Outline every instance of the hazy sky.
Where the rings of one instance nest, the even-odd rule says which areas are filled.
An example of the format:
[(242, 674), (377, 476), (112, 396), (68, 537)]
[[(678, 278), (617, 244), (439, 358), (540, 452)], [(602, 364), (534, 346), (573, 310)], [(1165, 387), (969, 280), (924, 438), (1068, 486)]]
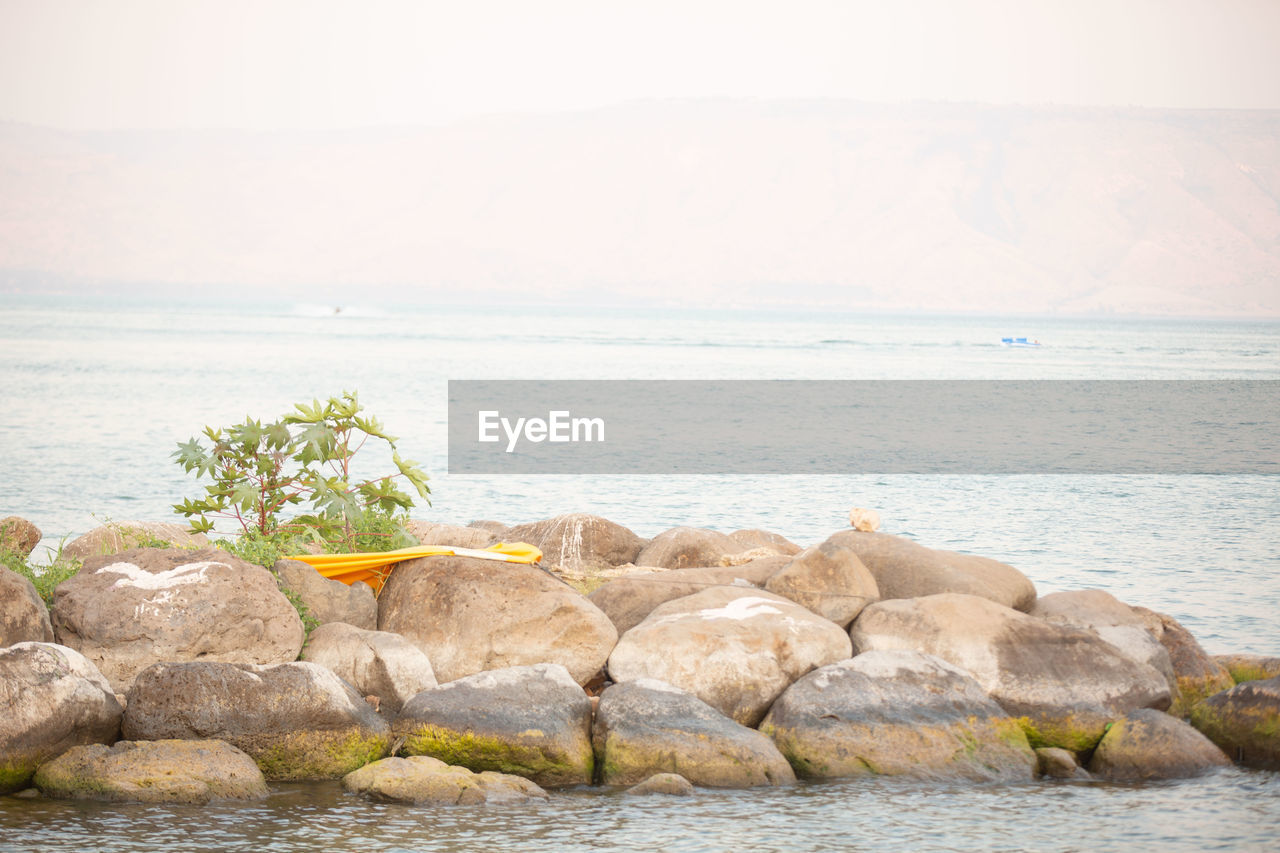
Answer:
[(924, 100), (1210, 108), (1280, 108), (1280, 0), (976, 0), (835, 0), (828, 2), (533, 0), (423, 2), (304, 0), (0, 0), (0, 119), (65, 128), (331, 128), (435, 123), (483, 113), (584, 108), (643, 98), (700, 97), (826, 97), (876, 101)]

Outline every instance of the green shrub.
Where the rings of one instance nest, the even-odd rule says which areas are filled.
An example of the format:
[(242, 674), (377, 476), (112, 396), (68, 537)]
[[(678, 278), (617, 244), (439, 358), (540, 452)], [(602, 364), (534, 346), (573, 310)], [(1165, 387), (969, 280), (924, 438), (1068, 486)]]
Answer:
[(30, 580), (47, 607), (52, 608), (54, 591), (59, 584), (76, 574), (82, 565), (80, 560), (64, 556), (63, 551), (63, 543), (59, 543), (57, 551), (50, 554), (52, 558), (47, 565), (33, 564), (29, 558), (8, 549), (0, 548), (0, 564)]

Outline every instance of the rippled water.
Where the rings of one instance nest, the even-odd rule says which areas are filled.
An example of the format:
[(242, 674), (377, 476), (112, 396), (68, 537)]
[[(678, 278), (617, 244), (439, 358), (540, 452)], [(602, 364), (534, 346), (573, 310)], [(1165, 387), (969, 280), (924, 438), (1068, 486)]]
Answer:
[[(1185, 379), (1280, 378), (1280, 323), (859, 317), (834, 315), (635, 311), (346, 310), (335, 316), (331, 306), (128, 305), (0, 296), (0, 382), (11, 402), (0, 415), (0, 516), (19, 513), (43, 527), (47, 543), (88, 530), (98, 517), (170, 519), (169, 505), (197, 489), (167, 457), (175, 445), (208, 425), (282, 414), (293, 402), (352, 388), (401, 440), (402, 454), (427, 463), (435, 506), (418, 517), (464, 523), (480, 517), (515, 523), (576, 511), (598, 512), (649, 536), (678, 523), (732, 530), (757, 525), (810, 544), (841, 527), (852, 504), (879, 509), (886, 529), (934, 546), (985, 554), (1018, 565), (1042, 592), (1093, 586), (1177, 617), (1211, 650), (1280, 654), (1280, 490), (1267, 476), (1155, 476), (451, 477), (445, 473), (445, 382), (450, 378)], [(179, 809), (0, 798), (0, 848), (53, 850), (232, 849), (570, 849), (582, 847), (647, 850), (966, 849), (1123, 850), (1273, 849), (1280, 824), (1280, 779), (1273, 773), (1231, 770), (1200, 779), (1149, 785), (1042, 783), (1013, 786), (948, 786), (873, 779), (747, 792), (700, 791), (695, 798), (642, 800), (586, 790), (554, 794), (550, 802), (515, 808), (416, 809), (363, 803), (328, 785), (278, 786), (266, 804)], [(1040, 350), (1006, 350), (997, 341), (1008, 334), (1040, 338)]]

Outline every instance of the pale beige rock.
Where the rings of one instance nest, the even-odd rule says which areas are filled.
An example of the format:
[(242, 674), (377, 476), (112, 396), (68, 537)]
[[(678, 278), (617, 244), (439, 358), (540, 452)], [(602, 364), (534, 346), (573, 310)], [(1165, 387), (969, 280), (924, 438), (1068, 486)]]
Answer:
[(29, 556), (38, 544), (42, 537), (42, 531), (31, 522), (18, 516), (10, 516), (0, 520), (0, 550), (7, 550), (15, 553), (23, 557)]
[(0, 649), (0, 718), (0, 795), (25, 788), (40, 765), (76, 745), (113, 742), (119, 734), (122, 710), (108, 682), (86, 658), (72, 649), (49, 643), (24, 642)]
[(627, 789), (624, 793), (630, 795), (656, 795), (689, 796), (695, 794), (695, 789), (692, 783), (684, 777), (676, 773), (657, 773), (642, 782)]
[(559, 663), (566, 667), (579, 684), (587, 683), (601, 669), (618, 637), (611, 620), (579, 592), (535, 566), (462, 557), (433, 557), (401, 562), (379, 595), (379, 630), (400, 633), (420, 648), (430, 659), (438, 681), (444, 683), (486, 670), (540, 663)]
[(755, 561), (777, 556), (786, 556), (779, 553), (779, 551), (771, 547), (758, 547), (733, 554), (728, 554), (721, 557), (718, 563), (719, 567), (730, 567), (747, 564)]
[(154, 663), (194, 660), (269, 664), (295, 660), (303, 644), (304, 632), (298, 613), (279, 590), (271, 572), (215, 548), (199, 550), (141, 548), (114, 555), (87, 558), (80, 572), (56, 589), (52, 619), (58, 641), (79, 651), (98, 667), (118, 692), (126, 692), (137, 673)]
[(398, 634), (363, 629), (340, 622), (331, 622), (320, 626), (312, 632), (302, 653), (302, 659), (325, 666), (353, 686), (360, 694), (376, 696), (393, 714), (417, 693), (438, 686), (430, 661), (419, 648)]
[(766, 590), (788, 598), (842, 627), (847, 627), (865, 606), (879, 600), (879, 591), (875, 580), (854, 551), (837, 540), (829, 539), (798, 553), (790, 563), (769, 577), (764, 586)]
[(625, 633), (609, 658), (608, 673), (616, 683), (646, 678), (657, 679), (686, 691), (743, 725), (755, 726), (773, 702), (793, 681), (811, 670), (851, 656), (850, 638), (840, 627), (781, 596), (751, 588), (716, 587), (657, 606), (644, 621)]
[(728, 536), (747, 549), (767, 548), (776, 553), (789, 556), (799, 553), (802, 549), (796, 544), (780, 534), (756, 528), (735, 531)]
[(47, 607), (30, 580), (0, 565), (0, 648), (23, 642), (53, 642), (54, 636)]
[(509, 528), (504, 534), (505, 541), (529, 543), (541, 549), (544, 563), (561, 566), (570, 571), (596, 570), (633, 562), (641, 552), (646, 541), (627, 528), (599, 516), (582, 513), (575, 513)]
[(882, 649), (913, 649), (937, 656), (969, 672), (1012, 717), (1026, 717), (1032, 747), (1057, 746), (1081, 753), (1094, 747), (1109, 721), (1141, 707), (1167, 708), (1170, 698), (1168, 683), (1156, 669), (1129, 658), (1089, 630), (1047, 622), (977, 596), (948, 593), (913, 599), (893, 599), (868, 606), (850, 629), (854, 647), (860, 652)]
[(33, 781), (43, 794), (50, 797), (118, 802), (203, 804), (215, 799), (256, 800), (268, 796), (267, 781), (251, 757), (222, 740), (162, 740), (158, 741), (120, 741), (109, 747), (99, 744), (74, 747), (53, 761), (41, 766)]
[(180, 548), (203, 548), (211, 545), (205, 534), (193, 533), (186, 526), (169, 522), (158, 522), (127, 520), (110, 522), (93, 529), (68, 543), (63, 550), (64, 556), (83, 560), (91, 557), (108, 555), (147, 546), (155, 540)]
[(279, 580), (279, 586), (296, 594), (319, 624), (339, 622), (368, 630), (377, 630), (377, 600), (371, 586), (359, 581), (349, 585), (340, 581), (326, 578), (310, 565), (297, 560), (281, 559), (274, 564), (273, 570)]
[(637, 568), (636, 572), (619, 577), (596, 589), (588, 598), (608, 615), (621, 635), (639, 623), (660, 604), (718, 586), (761, 587), (770, 576), (790, 562), (790, 558), (778, 554), (732, 567), (710, 567), (654, 571), (648, 568)]
[(412, 520), (406, 526), (406, 530), (423, 545), (440, 545), (479, 549), (486, 548), (500, 540), (489, 530), (468, 526)]
[(1042, 776), (1050, 778), (1086, 780), (1092, 779), (1092, 775), (1079, 765), (1075, 754), (1068, 750), (1055, 747), (1042, 747), (1035, 750), (1037, 758), (1037, 772)]
[(531, 799), (547, 799), (547, 793), (536, 784), (522, 777), (490, 771), (476, 773), (464, 767), (450, 765), (430, 756), (386, 757), (343, 776), (342, 784), (344, 789), (378, 802), (443, 805), (474, 805), (519, 802)]
[(676, 527), (661, 533), (648, 543), (634, 560), (635, 564), (671, 569), (712, 566), (718, 566), (722, 557), (743, 551), (742, 545), (729, 536), (713, 530), (688, 527)]
[(1031, 607), (1036, 597), (1035, 587), (1028, 578), (1012, 566), (984, 557), (928, 548), (902, 537), (870, 532), (842, 531), (827, 540), (852, 548), (875, 579), (882, 599), (907, 599), (950, 592), (980, 596), (1012, 608), (1025, 611)]
[(882, 524), (879, 514), (874, 510), (855, 507), (850, 510), (849, 519), (850, 526), (855, 530), (861, 532), (877, 532)]

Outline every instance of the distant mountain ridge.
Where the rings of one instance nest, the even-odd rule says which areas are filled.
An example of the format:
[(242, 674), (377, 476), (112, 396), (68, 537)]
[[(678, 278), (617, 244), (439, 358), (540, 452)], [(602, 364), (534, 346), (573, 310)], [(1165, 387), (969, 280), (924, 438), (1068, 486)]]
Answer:
[(796, 304), (854, 309), (1280, 317), (1280, 112), (1172, 111), (938, 105), (884, 106), (831, 101), (646, 101), (579, 113), (493, 117), (444, 127), (289, 134), (223, 132), (65, 132), (0, 122), (0, 289), (33, 289), (53, 280), (66, 287), (219, 288), (329, 297), (351, 287), (416, 302), (473, 291), (494, 298), (759, 306)]

